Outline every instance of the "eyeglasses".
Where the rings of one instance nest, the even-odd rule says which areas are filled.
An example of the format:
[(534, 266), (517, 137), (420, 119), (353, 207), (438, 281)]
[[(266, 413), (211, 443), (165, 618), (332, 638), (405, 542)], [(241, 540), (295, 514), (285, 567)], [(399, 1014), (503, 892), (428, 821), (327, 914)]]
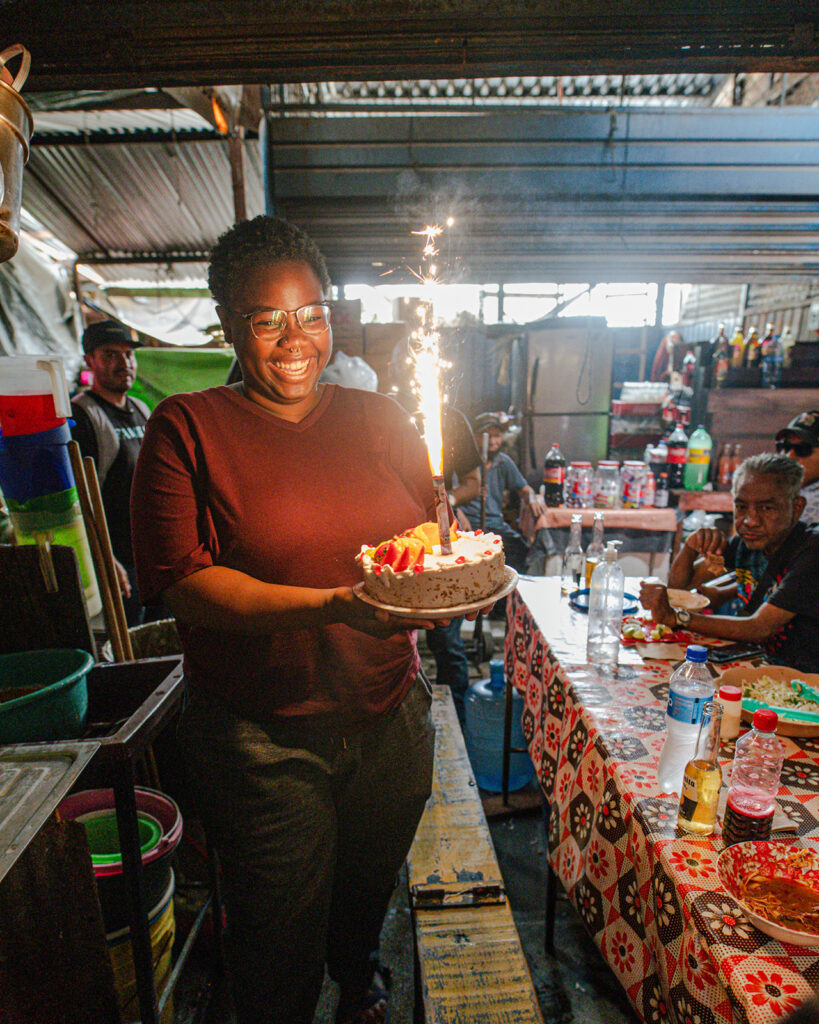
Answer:
[(318, 334), (330, 328), (331, 308), (329, 303), (307, 304), (295, 310), (264, 309), (245, 314), (228, 308), (230, 312), (247, 321), (254, 336), (259, 340), (269, 342), (277, 341), (286, 333), (289, 313), (295, 315), (299, 327), (308, 334)]
[(776, 451), (779, 453), (785, 453), (792, 450), (797, 457), (805, 458), (810, 456), (815, 446), (808, 442), (800, 441), (795, 442), (784, 440), (776, 442)]

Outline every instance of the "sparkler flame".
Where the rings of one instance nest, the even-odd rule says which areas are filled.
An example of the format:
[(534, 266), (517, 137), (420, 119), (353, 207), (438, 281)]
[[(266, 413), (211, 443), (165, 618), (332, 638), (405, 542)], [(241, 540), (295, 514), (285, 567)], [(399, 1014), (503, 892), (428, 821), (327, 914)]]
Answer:
[(437, 519), (441, 552), (448, 555), (452, 552), (448, 506), (443, 475), (443, 453), (441, 379), (440, 337), (434, 312), (434, 288), (437, 283), (437, 264), (431, 262), (438, 254), (436, 240), (444, 230), (438, 225), (430, 225), (412, 234), (426, 236), (422, 254), (426, 267), (422, 266), (415, 275), (427, 291), (417, 310), (420, 322), (419, 328), (411, 334), (410, 347), (414, 363), (413, 390), (418, 400), (418, 410), (424, 424), (424, 435), (434, 480)]
[(437, 265), (428, 262), (438, 255), (436, 240), (443, 232), (441, 225), (429, 225), (422, 229), (411, 233), (426, 237), (422, 254), (427, 265), (414, 274), (427, 291), (417, 310), (421, 325), (410, 335), (410, 350), (414, 368), (412, 387), (418, 401), (418, 411), (424, 423), (424, 434), (433, 475), (437, 477), (443, 476), (443, 453), (441, 379), (440, 337), (434, 313), (434, 287), (437, 283)]

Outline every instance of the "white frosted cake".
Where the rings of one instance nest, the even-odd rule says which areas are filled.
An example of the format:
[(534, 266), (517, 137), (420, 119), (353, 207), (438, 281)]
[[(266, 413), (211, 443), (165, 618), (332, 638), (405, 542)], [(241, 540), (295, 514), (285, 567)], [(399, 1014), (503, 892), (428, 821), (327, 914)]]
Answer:
[(438, 541), (438, 529), (436, 523), (425, 523), (375, 547), (363, 546), (357, 560), (362, 566), (365, 592), (381, 603), (404, 608), (448, 608), (477, 601), (490, 596), (502, 587), (505, 581), (505, 561), (501, 537), (493, 533), (452, 531), (452, 554), (442, 555)]

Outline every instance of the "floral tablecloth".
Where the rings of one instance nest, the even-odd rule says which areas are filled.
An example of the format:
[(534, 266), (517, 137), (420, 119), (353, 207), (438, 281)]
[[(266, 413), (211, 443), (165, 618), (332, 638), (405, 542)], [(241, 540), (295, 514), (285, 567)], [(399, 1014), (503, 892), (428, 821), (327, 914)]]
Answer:
[[(509, 601), (505, 660), (508, 676), (524, 697), (523, 728), (540, 783), (551, 806), (549, 856), (552, 867), (642, 1020), (654, 1024), (770, 1024), (800, 1005), (819, 986), (819, 950), (781, 944), (756, 929), (718, 883), (716, 861), (724, 846), (718, 834), (706, 839), (690, 837), (676, 826), (678, 798), (661, 794), (654, 772), (664, 737), (664, 715), (671, 664), (663, 661), (643, 662), (635, 651), (622, 648), (617, 679), (603, 678), (585, 662), (586, 616), (570, 608), (554, 578), (523, 579)], [(785, 741), (787, 752), (778, 799), (780, 807), (798, 824), (799, 843), (819, 843), (819, 738)], [(723, 745), (724, 770), (734, 755), (732, 743)]]

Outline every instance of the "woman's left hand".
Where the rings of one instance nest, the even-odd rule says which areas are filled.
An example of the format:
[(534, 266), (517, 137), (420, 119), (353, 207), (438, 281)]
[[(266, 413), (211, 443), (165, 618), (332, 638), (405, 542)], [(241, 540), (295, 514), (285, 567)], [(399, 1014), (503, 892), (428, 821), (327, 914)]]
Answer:
[(421, 618), (412, 619), (395, 616), (383, 609), (374, 607), (358, 598), (350, 588), (339, 588), (334, 593), (333, 599), (337, 614), (337, 620), (358, 631), (377, 638), (385, 639), (397, 633), (421, 629), (433, 629), (439, 622)]

